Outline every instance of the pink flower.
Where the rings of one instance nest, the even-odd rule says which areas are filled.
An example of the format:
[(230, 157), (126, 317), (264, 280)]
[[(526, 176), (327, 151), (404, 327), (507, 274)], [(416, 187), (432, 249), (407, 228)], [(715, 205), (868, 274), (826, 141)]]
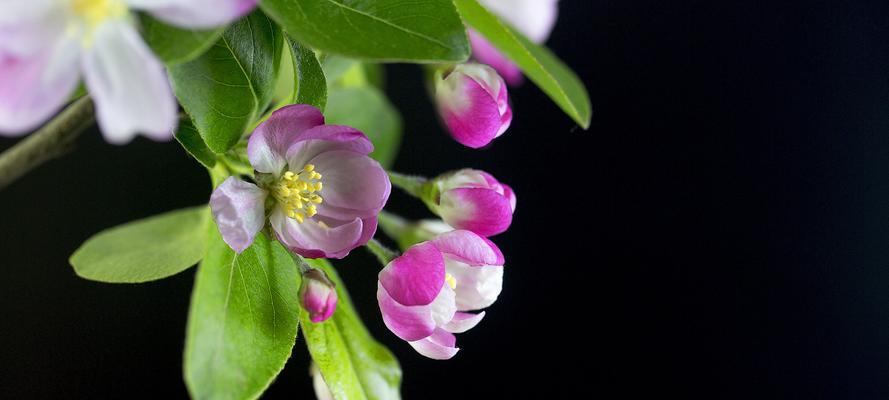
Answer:
[(388, 176), (379, 163), (367, 156), (374, 147), (362, 132), (347, 126), (325, 125), (321, 111), (309, 105), (290, 105), (275, 111), (268, 120), (259, 125), (249, 139), (247, 151), (249, 160), (255, 170), (258, 185), (230, 177), (214, 190), (210, 202), (213, 215), (225, 242), (239, 253), (248, 247), (265, 224), (266, 215), (279, 241), (296, 253), (309, 258), (343, 258), (354, 248), (366, 244), (376, 231), (377, 215), (387, 201), (391, 187)]
[[(546, 41), (554, 26), (558, 12), (558, 0), (481, 0), (480, 2), (488, 9), (535, 43), (542, 43)], [(489, 65), (498, 71), (510, 85), (519, 85), (522, 81), (522, 75), (520, 69), (491, 44), (488, 40), (473, 30), (469, 30), (469, 36), (473, 51), (473, 57), (479, 62)]]
[(485, 308), (493, 304), (501, 291), (504, 259), (499, 249), (490, 241), (469, 231), (459, 230), (442, 234), (438, 238), (412, 246), (405, 253), (388, 264), (379, 274), (377, 297), (385, 325), (398, 337), (405, 340), (421, 354), (432, 359), (449, 359), (457, 353), (455, 333), (462, 333), (474, 327), (484, 316), (484, 312), (476, 314), (467, 312)]
[(203, 28), (223, 24), (238, 18), (254, 8), (258, 0), (30, 0), (0, 2), (0, 134), (12, 136), (26, 133), (38, 127), (66, 104), (82, 76), (95, 102), (99, 127), (108, 142), (118, 144), (129, 142), (139, 132), (157, 141), (171, 138), (176, 119), (177, 105), (162, 65), (143, 41), (132, 21), (128, 8), (141, 9), (162, 20), (186, 28)]
[(508, 102), (508, 96), (506, 86), (495, 70), (485, 65), (468, 63), (457, 65), (437, 79), (435, 97), (439, 112), (452, 137), (461, 144), (473, 148), (483, 147), (506, 131), (512, 121), (512, 112)]
[(507, 185), (501, 183), (487, 172), (471, 169), (463, 169), (439, 177), (431, 182), (435, 189), (432, 193), (431, 209), (441, 217), (445, 223), (457, 229), (469, 230), (483, 236), (492, 236), (503, 232), (508, 229), (512, 221), (512, 216), (516, 206), (516, 197), (512, 189)]
[(299, 294), (304, 308), (310, 314), (310, 320), (314, 323), (322, 322), (328, 319), (335, 311), (338, 297), (337, 296), (334, 283), (329, 279), (323, 271), (316, 269), (310, 269), (302, 274), (303, 279)]

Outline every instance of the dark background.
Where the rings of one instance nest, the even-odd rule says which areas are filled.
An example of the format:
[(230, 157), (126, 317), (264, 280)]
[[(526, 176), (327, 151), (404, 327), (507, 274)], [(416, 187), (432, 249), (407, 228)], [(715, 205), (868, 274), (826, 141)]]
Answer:
[[(403, 395), (407, 399), (482, 398), (630, 398), (646, 395), (712, 398), (887, 398), (889, 394), (889, 42), (889, 3), (804, 1), (681, 2), (565, 0), (550, 45), (586, 82), (596, 112), (589, 132), (578, 129), (532, 84), (510, 91), (516, 117), (509, 132), (486, 151), (468, 151), (446, 137), (438, 126), (415, 65), (389, 67), (389, 95), (404, 116), (406, 138), (395, 169), (429, 175), (464, 166), (486, 169), (514, 187), (520, 200), (512, 229), (495, 238), (508, 258), (504, 292), (478, 327), (457, 337), (461, 352), (447, 363), (424, 359), (384, 328), (373, 296), (378, 265), (360, 249), (338, 265), (369, 328), (397, 354), (404, 371)], [(66, 259), (90, 234), (125, 221), (207, 201), (210, 190), (206, 174), (173, 143), (154, 143), (141, 138), (126, 147), (110, 146), (95, 132), (85, 134), (76, 152), (46, 165), (0, 193), (0, 319), (0, 397), (67, 398), (185, 397), (180, 362), (194, 269), (162, 281), (138, 285), (108, 285), (76, 278)], [(305, 347), (299, 339), (290, 363), (267, 393), (267, 398), (312, 398)], [(417, 218), (426, 215), (415, 201), (394, 192), (389, 208)], [(16, 141), (2, 139), (2, 149)]]

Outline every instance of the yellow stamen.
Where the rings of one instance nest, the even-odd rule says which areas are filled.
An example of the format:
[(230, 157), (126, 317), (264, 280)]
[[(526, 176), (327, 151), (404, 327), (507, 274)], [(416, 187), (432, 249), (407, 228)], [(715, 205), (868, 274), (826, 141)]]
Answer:
[(456, 289), (457, 283), (457, 282), (454, 276), (449, 273), (446, 273), (445, 280), (448, 285), (452, 290)]
[(84, 20), (91, 29), (100, 23), (106, 20), (125, 16), (127, 12), (125, 4), (120, 0), (72, 0), (71, 6), (75, 14)]
[(322, 175), (314, 171), (315, 166), (311, 164), (307, 164), (300, 172), (296, 173), (290, 171), (286, 171), (271, 191), (276, 200), (283, 208), (287, 216), (301, 223), (307, 218), (311, 218), (317, 214), (317, 209), (316, 204), (322, 204), (323, 198), (315, 192), (321, 191), (322, 185), (319, 180)]

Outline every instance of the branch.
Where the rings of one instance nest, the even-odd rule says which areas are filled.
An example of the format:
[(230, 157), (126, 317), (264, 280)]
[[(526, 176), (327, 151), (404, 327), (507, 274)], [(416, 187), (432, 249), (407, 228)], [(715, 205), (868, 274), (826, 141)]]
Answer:
[(40, 165), (64, 154), (70, 149), (73, 141), (95, 121), (93, 102), (87, 95), (75, 101), (40, 129), (4, 152), (0, 156), (0, 191), (20, 177)]

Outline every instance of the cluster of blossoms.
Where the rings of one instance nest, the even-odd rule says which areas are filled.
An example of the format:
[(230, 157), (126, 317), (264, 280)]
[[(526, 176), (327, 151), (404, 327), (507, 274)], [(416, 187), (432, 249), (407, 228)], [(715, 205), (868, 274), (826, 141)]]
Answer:
[[(482, 310), (495, 302), (502, 288), (504, 256), (488, 237), (507, 231), (517, 204), (513, 190), (486, 172), (470, 169), (455, 170), (428, 180), (389, 173), (368, 155), (375, 149), (366, 135), (352, 127), (326, 124), (321, 111), (309, 105), (289, 105), (276, 110), (249, 135), (246, 153), (253, 170), (252, 177), (230, 176), (216, 187), (210, 198), (211, 212), (223, 239), (237, 254), (245, 251), (263, 229), (293, 253), (306, 258), (341, 258), (372, 240), (393, 183), (422, 199), (441, 220), (426, 223), (400, 257), (391, 258), (379, 274), (377, 298), (385, 326), (423, 355), (435, 359), (450, 359), (457, 351), (455, 335), (474, 327), (486, 314)], [(138, 33), (132, 11), (136, 9), (179, 28), (202, 29), (230, 23), (255, 9), (258, 0), (33, 0), (0, 2), (0, 134), (19, 135), (34, 130), (66, 104), (82, 79), (95, 102), (99, 126), (108, 143), (123, 144), (139, 133), (156, 140), (170, 140), (177, 120), (177, 105), (163, 66)], [(475, 62), (445, 67), (436, 72), (434, 101), (444, 126), (456, 141), (470, 148), (484, 148), (508, 129), (513, 118), (506, 86), (521, 83), (520, 70), (476, 32), (469, 31)], [(537, 43), (545, 40), (555, 20), (557, 0), (482, 0), (482, 3)], [(300, 298), (312, 322), (323, 322), (333, 314), (338, 300), (334, 284), (322, 271), (304, 267)]]

